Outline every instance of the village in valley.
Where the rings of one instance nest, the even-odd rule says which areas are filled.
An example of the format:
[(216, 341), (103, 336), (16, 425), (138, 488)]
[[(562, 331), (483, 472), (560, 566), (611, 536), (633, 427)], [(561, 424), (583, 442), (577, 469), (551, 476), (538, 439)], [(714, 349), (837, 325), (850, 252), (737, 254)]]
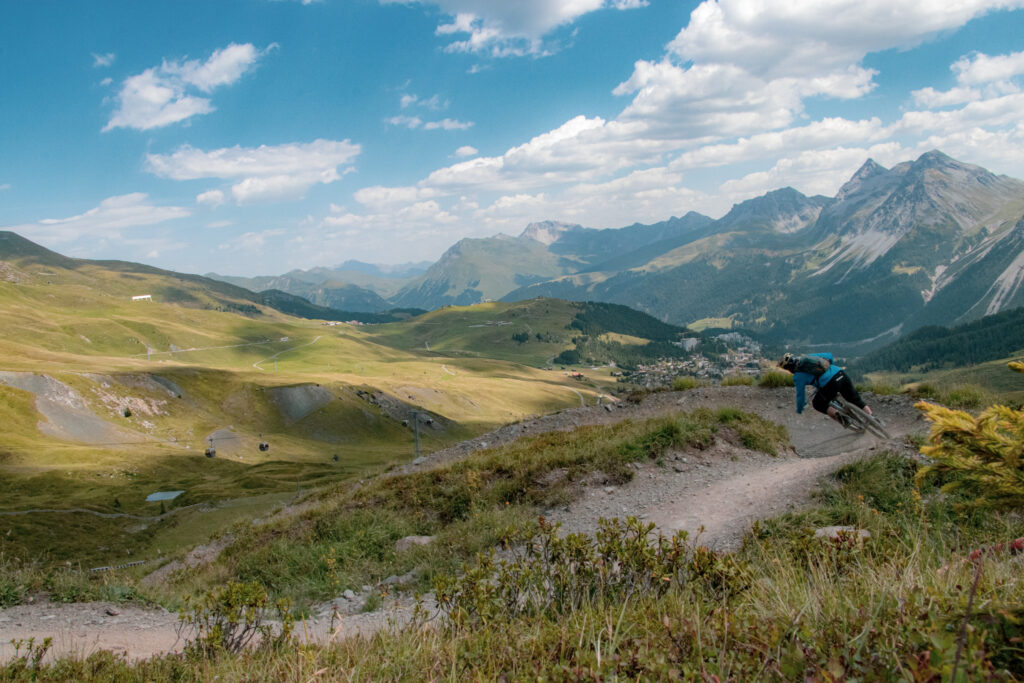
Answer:
[(718, 379), (735, 376), (758, 376), (770, 362), (763, 357), (761, 344), (747, 336), (737, 332), (729, 332), (717, 335), (709, 339), (688, 338), (674, 344), (690, 352), (689, 356), (677, 358), (661, 358), (651, 363), (638, 363), (634, 369), (624, 370), (617, 374), (620, 382), (635, 384), (650, 388), (670, 386), (675, 378), (681, 376), (690, 376), (706, 380)]

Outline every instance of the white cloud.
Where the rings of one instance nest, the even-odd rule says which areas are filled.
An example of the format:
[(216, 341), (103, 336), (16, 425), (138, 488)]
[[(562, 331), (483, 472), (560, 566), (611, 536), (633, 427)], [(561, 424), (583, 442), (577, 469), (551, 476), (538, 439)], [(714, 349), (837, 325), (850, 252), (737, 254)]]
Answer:
[(375, 186), (361, 189), (354, 193), (354, 198), (360, 203), (376, 211), (386, 210), (432, 198), (438, 194), (432, 190), (412, 187), (391, 187)]
[(915, 106), (930, 108), (954, 106), (986, 98), (990, 99), (1017, 92), (1021, 89), (1012, 79), (1024, 73), (1024, 51), (1009, 54), (994, 56), (978, 53), (962, 57), (951, 65), (950, 69), (956, 76), (958, 86), (946, 91), (936, 91), (932, 86), (911, 92)]
[(420, 117), (412, 116), (395, 116), (386, 120), (390, 125), (412, 129), (424, 128), (422, 130), (464, 130), (473, 126), (474, 122), (463, 122), (455, 119), (447, 118), (436, 121), (428, 121), (424, 122)]
[(957, 87), (945, 92), (936, 91), (933, 87), (927, 87), (919, 90), (912, 91), (911, 95), (914, 101), (915, 105), (927, 108), (938, 108), (962, 104), (980, 99), (981, 95), (977, 89)]
[(116, 58), (114, 53), (107, 53), (100, 55), (101, 54), (92, 53), (93, 61), (93, 67), (95, 68), (108, 67), (112, 65)]
[(1024, 104), (1024, 93), (1014, 93), (1007, 95), (969, 102), (960, 109), (941, 111), (922, 110), (905, 112), (899, 121), (895, 124), (894, 130), (905, 133), (920, 133), (924, 131), (937, 131), (950, 133), (979, 126), (986, 127), (1014, 125), (1020, 121), (1020, 113)]
[(106, 198), (96, 207), (81, 214), (65, 218), (44, 219), (34, 223), (11, 226), (5, 228), (52, 244), (72, 242), (81, 238), (118, 238), (124, 230), (149, 226), (188, 216), (192, 213), (186, 208), (174, 206), (155, 206), (150, 202), (147, 194), (141, 192)]
[(931, 0), (771, 0), (705, 0), (691, 15), (690, 22), (669, 45), (670, 52), (681, 60), (705, 63), (728, 63), (766, 78), (816, 76), (833, 72), (859, 62), (867, 53), (898, 47), (908, 48), (942, 31), (957, 28), (970, 20), (993, 10), (1024, 6), (1022, 0), (959, 0), (955, 2), (935, 2)]
[(474, 122), (463, 122), (455, 119), (445, 118), (441, 120), (427, 122), (423, 125), (425, 130), (465, 130), (473, 126)]
[(218, 229), (231, 226), (235, 222), (228, 220), (221, 220), (219, 221), (214, 221), (206, 224), (206, 227), (210, 229)]
[(249, 44), (232, 44), (214, 52), (207, 60), (165, 61), (158, 67), (154, 67), (125, 79), (117, 96), (118, 107), (102, 131), (108, 131), (120, 127), (145, 130), (183, 121), (194, 116), (215, 111), (210, 99), (192, 93), (193, 89), (207, 95), (217, 88), (235, 83), (248, 71), (255, 67), (260, 58), (277, 46), (272, 44), (262, 51)]
[(475, 156), (480, 152), (476, 148), (468, 145), (465, 145), (460, 147), (455, 151), (454, 155), (457, 157), (470, 157)]
[[(920, 0), (709, 0), (701, 3), (660, 59), (637, 61), (632, 72), (613, 92), (631, 99), (613, 119), (580, 115), (497, 156), (464, 158), (436, 170), (409, 187), (368, 187), (354, 194), (362, 209), (337, 212), (315, 224), (352, 246), (392, 245), (398, 235), (408, 239), (408, 256), (422, 253), (427, 245), (450, 244), (446, 226), (456, 225), (461, 235), (485, 235), (500, 231), (516, 233), (529, 221), (551, 218), (600, 227), (616, 227), (637, 221), (652, 222), (693, 210), (721, 216), (731, 204), (788, 185), (808, 194), (833, 194), (869, 156), (887, 166), (935, 147), (970, 160), (991, 158), (1004, 168), (1024, 165), (1023, 98), (1013, 83), (1022, 69), (1019, 53), (997, 57), (974, 54), (957, 62), (958, 87), (945, 93), (924, 86), (910, 94), (917, 110), (903, 112), (897, 120), (843, 118), (841, 101), (863, 97), (874, 89), (876, 72), (862, 63), (868, 53), (909, 48), (993, 10), (1024, 6), (1024, 0), (963, 0), (944, 4)], [(519, 31), (520, 43), (505, 40), (514, 33), (496, 19), (517, 3), (443, 2), (434, 2), (453, 18), (440, 28), (442, 35), (469, 34), (464, 50), (481, 52), (517, 49), (525, 54), (542, 50), (545, 31)], [(816, 108), (835, 112), (811, 121), (804, 108), (808, 98), (817, 98)], [(593, 3), (593, 7), (614, 7), (614, 2)]]
[(158, 176), (175, 180), (189, 180), (205, 178), (219, 178), (225, 180), (239, 180), (230, 189), (233, 198), (240, 203), (264, 200), (298, 197), (315, 184), (327, 184), (340, 180), (339, 166), (347, 166), (346, 173), (361, 150), (360, 146), (347, 140), (337, 141), (319, 139), (309, 143), (294, 143), (275, 146), (263, 145), (257, 148), (231, 147), (206, 152), (186, 145), (169, 155), (149, 154), (146, 160), (146, 170)]
[(403, 109), (415, 105), (434, 111), (444, 110), (448, 108), (449, 102), (441, 99), (440, 95), (435, 94), (428, 98), (422, 98), (415, 94), (403, 94), (400, 99), (400, 105)]
[(669, 164), (672, 169), (706, 168), (730, 165), (768, 158), (777, 158), (781, 154), (791, 155), (802, 150), (828, 149), (838, 146), (884, 139), (889, 134), (879, 118), (857, 121), (838, 118), (827, 118), (805, 126), (770, 132), (739, 139), (732, 143), (705, 145), (679, 155)]
[(395, 116), (386, 120), (391, 125), (399, 127), (406, 127), (410, 129), (415, 129), (421, 126), (424, 122), (419, 117), (401, 116)]
[(2, 191), (11, 189), (11, 185), (9, 183), (7, 184), (0, 184), (0, 191)]
[(1004, 81), (1024, 73), (1024, 51), (992, 57), (981, 53), (977, 53), (969, 57), (963, 57), (952, 65), (951, 69), (956, 75), (958, 83), (968, 86), (977, 85), (998, 81)]
[(223, 205), (225, 202), (225, 194), (220, 190), (212, 190), (198, 194), (196, 198), (196, 204), (205, 205), (214, 208)]
[(869, 147), (852, 148), (841, 147), (822, 149), (810, 149), (791, 156), (781, 157), (769, 170), (752, 173), (735, 180), (729, 180), (721, 185), (719, 201), (724, 209), (730, 203), (739, 202), (784, 187), (793, 187), (807, 195), (823, 194), (831, 197), (868, 158), (873, 158), (885, 167), (906, 159), (910, 152), (896, 142), (885, 142)]
[(383, 4), (419, 2), (434, 5), (451, 18), (449, 22), (437, 26), (437, 35), (469, 34), (467, 38), (449, 43), (445, 49), (450, 52), (463, 52), (487, 54), (493, 57), (500, 57), (548, 54), (552, 48), (544, 44), (543, 38), (557, 28), (571, 23), (585, 14), (605, 8), (625, 10), (647, 6), (647, 0), (521, 0), (502, 2), (491, 0), (379, 0)]
[(251, 231), (224, 242), (217, 246), (219, 250), (230, 251), (258, 252), (266, 248), (268, 244), (273, 238), (282, 236), (287, 232), (283, 229), (278, 228), (259, 232)]

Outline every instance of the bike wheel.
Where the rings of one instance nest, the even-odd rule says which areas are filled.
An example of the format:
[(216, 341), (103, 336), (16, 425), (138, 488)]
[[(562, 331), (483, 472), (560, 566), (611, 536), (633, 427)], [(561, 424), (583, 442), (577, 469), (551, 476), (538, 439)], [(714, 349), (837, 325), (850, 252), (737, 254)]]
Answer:
[(880, 438), (888, 440), (894, 439), (884, 428), (884, 423), (874, 416), (867, 413), (860, 408), (848, 403), (845, 407), (850, 415), (855, 417), (857, 421), (864, 425), (867, 431)]

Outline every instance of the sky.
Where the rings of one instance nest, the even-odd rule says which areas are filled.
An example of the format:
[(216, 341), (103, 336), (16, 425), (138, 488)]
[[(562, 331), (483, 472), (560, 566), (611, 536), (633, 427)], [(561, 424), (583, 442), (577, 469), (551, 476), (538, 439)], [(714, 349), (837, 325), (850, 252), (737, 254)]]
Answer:
[(98, 0), (94, 2), (0, 0), (0, 226), (69, 256), (137, 261), (182, 272), (258, 275), (339, 264), (351, 258), (379, 264), (434, 260), (461, 238), (519, 234), (530, 222), (552, 220), (601, 229), (654, 223), (695, 210), (717, 219), (737, 203), (789, 185), (809, 195), (832, 195), (869, 157), (887, 167), (934, 149), (1000, 173), (1024, 179), (1024, 0), (216, 0)]

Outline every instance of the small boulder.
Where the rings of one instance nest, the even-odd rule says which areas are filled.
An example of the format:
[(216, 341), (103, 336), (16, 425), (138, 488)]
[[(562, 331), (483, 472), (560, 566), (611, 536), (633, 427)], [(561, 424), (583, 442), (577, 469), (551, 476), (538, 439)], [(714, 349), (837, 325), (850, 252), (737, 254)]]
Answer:
[(356, 594), (350, 589), (346, 589), (342, 595), (346, 600), (351, 601), (355, 600)]
[(414, 535), (402, 538), (395, 542), (395, 551), (398, 553), (406, 552), (416, 546), (427, 546), (435, 540), (435, 536), (418, 536)]

